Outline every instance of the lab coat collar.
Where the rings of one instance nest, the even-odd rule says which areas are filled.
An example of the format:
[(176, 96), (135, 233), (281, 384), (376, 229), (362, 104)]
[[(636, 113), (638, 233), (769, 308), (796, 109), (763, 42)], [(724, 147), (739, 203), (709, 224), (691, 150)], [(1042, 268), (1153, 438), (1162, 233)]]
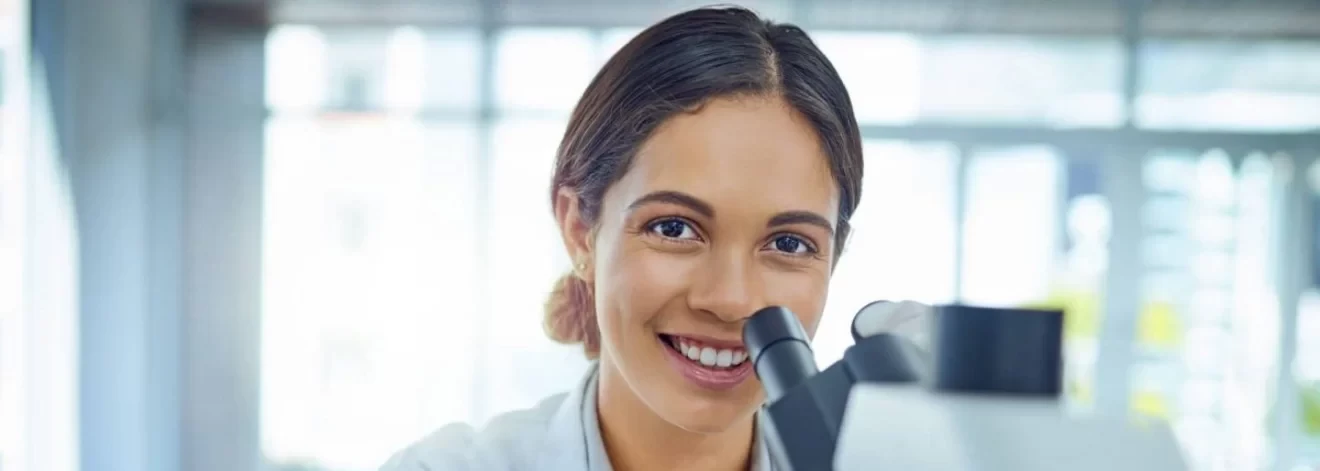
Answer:
[[(598, 363), (593, 361), (586, 374), (569, 393), (552, 417), (534, 469), (548, 471), (567, 470), (612, 471), (600, 434), (596, 410)], [(754, 453), (750, 471), (774, 471), (767, 446), (758, 425), (756, 429)]]
[(588, 440), (582, 412), (590, 393), (594, 396), (594, 386), (597, 373), (597, 362), (592, 362), (587, 372), (569, 393), (552, 417), (534, 469), (539, 471), (576, 470), (588, 470), (588, 451), (591, 445)]

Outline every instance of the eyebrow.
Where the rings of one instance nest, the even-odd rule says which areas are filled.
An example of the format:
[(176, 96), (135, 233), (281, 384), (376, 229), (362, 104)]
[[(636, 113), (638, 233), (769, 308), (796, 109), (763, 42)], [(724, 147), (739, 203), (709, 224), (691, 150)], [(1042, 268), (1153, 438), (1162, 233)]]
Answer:
[(797, 224), (807, 224), (817, 226), (827, 231), (831, 237), (834, 235), (834, 228), (828, 219), (816, 213), (808, 211), (790, 211), (780, 213), (771, 218), (767, 224), (767, 228)]
[[(639, 198), (629, 205), (628, 210), (632, 211), (649, 203), (667, 203), (686, 207), (708, 218), (714, 218), (715, 214), (714, 208), (709, 204), (694, 196), (682, 192), (665, 190), (653, 192)], [(766, 227), (771, 228), (799, 224), (807, 224), (817, 226), (823, 229), (833, 236), (835, 231), (832, 223), (826, 218), (820, 214), (808, 211), (786, 211), (775, 215), (767, 223)]]
[(668, 203), (686, 207), (708, 218), (714, 218), (715, 212), (713, 207), (700, 199), (682, 192), (672, 191), (656, 191), (643, 196), (629, 205), (628, 209), (631, 211), (650, 203)]

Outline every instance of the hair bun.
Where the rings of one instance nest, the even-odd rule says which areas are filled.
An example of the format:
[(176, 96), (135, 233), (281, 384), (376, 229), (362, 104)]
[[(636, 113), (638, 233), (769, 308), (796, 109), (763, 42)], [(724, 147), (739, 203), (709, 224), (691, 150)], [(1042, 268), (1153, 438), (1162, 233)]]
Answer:
[(594, 358), (599, 354), (600, 344), (600, 335), (594, 309), (594, 298), (586, 282), (571, 272), (561, 277), (556, 283), (546, 303), (545, 310), (544, 328), (549, 338), (556, 342), (566, 344), (581, 344), (589, 358)]

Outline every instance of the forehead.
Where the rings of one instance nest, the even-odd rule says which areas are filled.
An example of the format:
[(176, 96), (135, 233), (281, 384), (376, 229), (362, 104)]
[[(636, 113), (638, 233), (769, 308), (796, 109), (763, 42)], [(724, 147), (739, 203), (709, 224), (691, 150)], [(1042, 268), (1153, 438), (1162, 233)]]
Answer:
[(640, 149), (623, 184), (641, 192), (657, 190), (676, 190), (689, 193), (716, 206), (730, 205), (767, 211), (806, 210), (816, 212), (837, 222), (838, 192), (830, 170), (829, 161), (812, 126), (781, 99), (751, 97), (713, 100), (694, 112), (677, 115), (659, 127)]

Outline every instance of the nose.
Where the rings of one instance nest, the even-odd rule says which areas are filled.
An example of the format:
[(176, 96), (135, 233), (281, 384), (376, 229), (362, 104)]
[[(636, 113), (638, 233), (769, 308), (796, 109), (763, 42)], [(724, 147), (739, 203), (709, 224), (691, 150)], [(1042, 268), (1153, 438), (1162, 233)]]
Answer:
[(693, 280), (689, 293), (689, 308), (711, 314), (724, 322), (733, 323), (746, 319), (764, 304), (763, 281), (752, 257), (731, 253), (717, 255), (713, 254), (706, 265)]

